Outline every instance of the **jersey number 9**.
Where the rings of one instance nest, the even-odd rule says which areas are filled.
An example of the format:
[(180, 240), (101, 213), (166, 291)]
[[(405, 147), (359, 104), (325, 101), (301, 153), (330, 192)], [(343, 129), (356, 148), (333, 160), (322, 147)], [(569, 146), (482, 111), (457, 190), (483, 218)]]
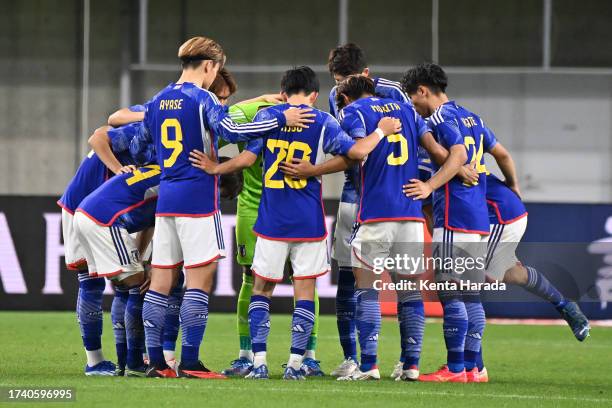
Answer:
[(284, 160), (291, 162), (295, 155), (296, 150), (303, 152), (302, 159), (303, 160), (309, 161), (312, 150), (309, 145), (303, 142), (295, 141), (290, 143), (286, 140), (268, 139), (266, 147), (273, 153), (278, 149), (278, 153), (275, 160), (265, 173), (265, 188), (283, 189), (286, 183), (290, 188), (299, 189), (306, 187), (307, 183), (307, 179), (294, 179), (286, 175), (285, 175), (283, 180), (272, 180), (272, 177), (277, 173), (279, 164)]
[[(163, 162), (164, 167), (172, 167), (175, 163), (179, 155), (183, 150), (182, 139), (183, 139), (181, 126), (179, 121), (174, 118), (169, 118), (164, 120), (161, 126), (161, 141), (163, 146), (167, 149), (172, 149), (172, 152), (169, 158), (165, 159)], [(168, 129), (173, 127), (175, 136), (173, 140), (169, 139), (168, 134)]]

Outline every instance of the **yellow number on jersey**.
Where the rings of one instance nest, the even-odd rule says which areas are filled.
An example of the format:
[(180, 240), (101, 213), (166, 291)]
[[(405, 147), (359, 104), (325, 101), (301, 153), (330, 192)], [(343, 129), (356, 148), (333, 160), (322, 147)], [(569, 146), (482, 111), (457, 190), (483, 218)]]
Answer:
[(275, 139), (268, 139), (266, 146), (273, 154), (277, 148), (279, 150), (275, 160), (266, 172), (264, 177), (265, 181), (265, 188), (271, 188), (280, 189), (284, 188), (285, 183), (291, 188), (298, 189), (305, 188), (307, 184), (307, 180), (303, 179), (294, 179), (286, 175), (283, 180), (271, 180), (278, 170), (278, 165), (284, 160), (290, 162), (294, 157), (297, 150), (303, 152), (302, 160), (310, 160), (310, 154), (313, 152), (309, 145), (303, 142), (296, 141), (289, 143), (288, 141)]
[[(469, 136), (464, 136), (464, 144), (469, 155), (470, 147), (473, 146), (474, 148), (474, 153), (470, 162), (470, 164), (475, 164), (475, 168), (478, 173), (488, 173), (485, 165), (483, 161), (483, 156), (484, 152), (483, 147), (483, 143), (484, 137), (481, 137), (478, 149), (476, 149), (476, 143), (473, 137)], [(472, 184), (474, 185), (478, 185), (478, 181)], [(470, 184), (464, 183), (465, 186)]]
[(289, 142), (284, 140), (268, 139), (267, 142), (267, 147), (273, 154), (276, 148), (280, 149), (275, 160), (265, 174), (265, 188), (271, 188), (280, 189), (284, 188), (284, 180), (272, 180), (272, 178), (278, 170), (278, 166), (280, 162), (284, 160), (287, 155), (287, 150), (289, 147)]
[(396, 166), (403, 165), (408, 160), (409, 156), (408, 146), (407, 139), (401, 134), (393, 134), (387, 136), (387, 141), (391, 143), (400, 143), (400, 154), (398, 157), (394, 156), (394, 153), (389, 154), (387, 158), (387, 162), (389, 165)]
[(153, 177), (161, 173), (160, 165), (148, 165), (134, 171), (133, 176), (125, 180), (128, 185), (132, 185), (143, 180)]
[[(162, 144), (165, 148), (173, 150), (169, 158), (165, 159), (163, 163), (164, 167), (172, 167), (175, 163), (179, 155), (183, 151), (182, 138), (182, 131), (180, 123), (177, 119), (169, 118), (164, 120), (161, 126), (161, 140)], [(173, 128), (175, 132), (175, 139), (171, 141), (168, 137), (168, 128)]]

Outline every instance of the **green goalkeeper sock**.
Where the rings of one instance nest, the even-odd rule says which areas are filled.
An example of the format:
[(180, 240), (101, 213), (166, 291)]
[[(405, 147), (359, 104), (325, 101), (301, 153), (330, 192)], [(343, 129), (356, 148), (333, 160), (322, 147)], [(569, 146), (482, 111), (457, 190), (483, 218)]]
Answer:
[(315, 288), (314, 302), (315, 304), (315, 317), (313, 329), (306, 348), (305, 357), (315, 359), (315, 353), (317, 345), (317, 341), (319, 322), (319, 300), (318, 293)]
[(238, 298), (237, 307), (237, 327), (240, 345), (240, 357), (246, 357), (250, 359), (252, 358), (250, 351), (252, 347), (251, 342), (248, 319), (248, 310), (253, 288), (253, 277), (243, 274), (243, 278), (241, 287)]

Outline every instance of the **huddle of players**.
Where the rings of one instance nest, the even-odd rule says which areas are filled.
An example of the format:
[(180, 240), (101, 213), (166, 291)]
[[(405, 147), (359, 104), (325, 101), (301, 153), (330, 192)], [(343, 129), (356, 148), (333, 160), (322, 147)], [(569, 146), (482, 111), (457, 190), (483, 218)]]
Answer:
[[(439, 66), (425, 63), (409, 70), (400, 84), (380, 78), (371, 79), (362, 51), (351, 43), (331, 51), (328, 65), (337, 83), (330, 96), (331, 115), (313, 108), (320, 87), (314, 71), (304, 66), (287, 71), (281, 82), (283, 104), (266, 98), (239, 104), (228, 112), (209, 90), (226, 59), (221, 46), (209, 39), (197, 36), (180, 46), (182, 76), (143, 106), (117, 112), (113, 125), (135, 122), (118, 128), (98, 130), (90, 140), (97, 154), (87, 156), (62, 198), (66, 263), (78, 269), (81, 253), (87, 260), (88, 272), (81, 272), (77, 310), (88, 361), (84, 372), (90, 375), (113, 375), (116, 367), (101, 356), (101, 296), (105, 275), (117, 282), (112, 314), (120, 369), (133, 376), (213, 378), (235, 375), (258, 379), (267, 378), (266, 345), (270, 327), (270, 300), (276, 283), (282, 280), (287, 257), (291, 262), (295, 301), (290, 354), (283, 378), (302, 379), (308, 375), (324, 375), (314, 357), (317, 315), (315, 279), (329, 271), (320, 175), (345, 170), (346, 176), (334, 239), (334, 256), (340, 268), (337, 299), (338, 331), (345, 359), (332, 374), (343, 380), (380, 379), (377, 363), (377, 341), (381, 324), (378, 293), (372, 286), (372, 259), (408, 252), (420, 257), (423, 247), (424, 200), (433, 193), (433, 239), (442, 255), (458, 244), (487, 242), (488, 276), (520, 285), (553, 303), (581, 341), (588, 335), (588, 322), (575, 303), (568, 301), (535, 269), (521, 266), (513, 252), (526, 226), (526, 212), (520, 200), (513, 160), (478, 116), (446, 98), (446, 76)], [(486, 382), (488, 377), (482, 361), (481, 345), (485, 319), (478, 293), (439, 292), (444, 311), (444, 333), (448, 354), (448, 363), (435, 373), (420, 375), (418, 367), (424, 328), (423, 302), (419, 291), (400, 291), (397, 296), (402, 356), (391, 377), (400, 380)], [(239, 198), (237, 234), (238, 260), (246, 267), (237, 310), (241, 354), (222, 375), (209, 371), (198, 359), (208, 315), (208, 300), (217, 260), (225, 255), (219, 208), (219, 174), (234, 174), (243, 168), (251, 176)], [(231, 143), (241, 142), (241, 154), (230, 160), (216, 164), (219, 137)], [(483, 152), (493, 154), (506, 178), (505, 184), (485, 170)], [(150, 283), (144, 277), (142, 262), (154, 223)], [(180, 317), (182, 333), (181, 363), (176, 367), (172, 365)], [(107, 168), (119, 174), (104, 183)], [(464, 251), (473, 252), (481, 245), (463, 246)], [(356, 351), (357, 333), (361, 351), (359, 364)], [(145, 342), (149, 365), (142, 361)], [(325, 152), (337, 156), (324, 162)], [(245, 210), (257, 206), (258, 214)], [(434, 174), (427, 172), (432, 161)]]

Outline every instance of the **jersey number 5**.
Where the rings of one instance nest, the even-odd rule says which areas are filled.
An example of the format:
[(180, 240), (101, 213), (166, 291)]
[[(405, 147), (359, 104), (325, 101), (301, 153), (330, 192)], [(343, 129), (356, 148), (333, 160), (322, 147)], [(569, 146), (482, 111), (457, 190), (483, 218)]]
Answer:
[[(179, 155), (183, 150), (182, 139), (183, 139), (181, 126), (179, 121), (174, 118), (169, 118), (164, 120), (161, 126), (161, 141), (163, 146), (167, 149), (172, 149), (172, 152), (169, 158), (165, 159), (163, 162), (164, 167), (172, 167), (175, 163)], [(175, 138), (173, 140), (169, 139), (168, 134), (168, 129), (170, 128), (174, 129)]]
[(306, 187), (308, 181), (304, 179), (294, 179), (285, 175), (283, 180), (271, 180), (278, 170), (278, 166), (284, 159), (289, 162), (294, 158), (296, 150), (303, 152), (302, 160), (309, 161), (312, 150), (309, 145), (303, 142), (295, 141), (290, 143), (286, 140), (268, 139), (266, 146), (273, 154), (277, 148), (279, 150), (275, 160), (265, 173), (265, 187), (268, 188), (282, 189), (286, 183), (290, 188), (299, 189)]
[(387, 136), (387, 141), (390, 143), (400, 143), (400, 155), (395, 157), (394, 153), (389, 154), (387, 158), (387, 162), (389, 165), (396, 166), (403, 165), (407, 161), (409, 157), (408, 148), (408, 143), (406, 138), (401, 134), (392, 134)]

